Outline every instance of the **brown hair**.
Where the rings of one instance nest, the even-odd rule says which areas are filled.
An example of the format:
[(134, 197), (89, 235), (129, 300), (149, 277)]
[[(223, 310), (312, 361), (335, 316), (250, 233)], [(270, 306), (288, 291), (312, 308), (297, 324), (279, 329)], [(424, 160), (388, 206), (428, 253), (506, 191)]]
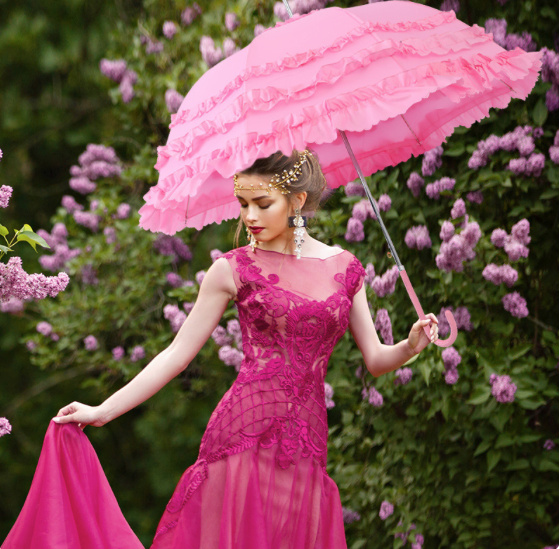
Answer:
[[(313, 214), (319, 207), (322, 195), (326, 188), (326, 181), (316, 157), (311, 150), (312, 155), (307, 156), (307, 161), (302, 164), (301, 169), (302, 173), (295, 182), (290, 183), (289, 190), (289, 194), (285, 195), (287, 200), (290, 201), (291, 195), (303, 192), (307, 193), (306, 201), (302, 209), (302, 213)], [(238, 173), (248, 175), (258, 175), (271, 177), (275, 174), (281, 174), (284, 170), (289, 171), (300, 159), (300, 151), (294, 150), (290, 156), (285, 156), (282, 152), (278, 151), (265, 158), (259, 158), (248, 168)], [(235, 235), (235, 246), (239, 245), (239, 237), (243, 228), (243, 223), (240, 218)]]

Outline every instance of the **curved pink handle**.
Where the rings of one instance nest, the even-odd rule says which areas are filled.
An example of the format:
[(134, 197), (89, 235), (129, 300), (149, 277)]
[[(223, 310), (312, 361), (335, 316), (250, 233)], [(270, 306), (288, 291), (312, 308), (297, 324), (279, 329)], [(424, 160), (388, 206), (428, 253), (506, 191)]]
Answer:
[[(426, 318), (421, 305), (412, 286), (407, 274), (403, 268), (399, 272), (409, 296), (420, 319)], [(435, 342), (436, 345), (442, 347), (449, 347), (454, 343), (457, 337), (457, 326), (453, 316), (449, 310), (445, 310), (445, 316), (450, 326), (451, 332), (450, 336), (445, 340), (437, 339)], [(427, 336), (430, 337), (430, 330), (427, 325), (424, 329)]]

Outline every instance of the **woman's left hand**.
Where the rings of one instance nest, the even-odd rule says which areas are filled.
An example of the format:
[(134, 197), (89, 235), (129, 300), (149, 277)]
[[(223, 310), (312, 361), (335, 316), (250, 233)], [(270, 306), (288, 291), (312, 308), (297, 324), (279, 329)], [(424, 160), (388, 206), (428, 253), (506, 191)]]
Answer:
[[(435, 342), (438, 338), (438, 322), (437, 317), (432, 313), (427, 314), (425, 319), (420, 319), (414, 323), (408, 337), (408, 343), (412, 351), (416, 354), (420, 353), (430, 342)], [(428, 338), (424, 331), (424, 326), (431, 326), (430, 333), (430, 338)]]

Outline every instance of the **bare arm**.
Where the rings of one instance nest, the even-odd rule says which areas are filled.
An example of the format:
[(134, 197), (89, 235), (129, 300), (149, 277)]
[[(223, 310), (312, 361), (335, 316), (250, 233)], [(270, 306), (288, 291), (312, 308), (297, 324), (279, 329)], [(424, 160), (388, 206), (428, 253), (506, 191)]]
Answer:
[(79, 403), (73, 403), (61, 409), (55, 421), (59, 423), (75, 422), (100, 426), (105, 424), (135, 407), (149, 398), (187, 367), (213, 332), (222, 316), (230, 300), (235, 297), (236, 290), (231, 268), (226, 259), (220, 258), (211, 266), (203, 280), (195, 305), (171, 344), (161, 352), (131, 381), (97, 407), (92, 407)]
[[(376, 377), (394, 370), (400, 367), (429, 344), (437, 338), (437, 318), (431, 313), (426, 316), (430, 318), (419, 320), (413, 325), (408, 338), (394, 345), (386, 345), (381, 343), (377, 334), (367, 301), (365, 286), (361, 287), (354, 297), (349, 319), (350, 330), (363, 356), (366, 367), (371, 374)], [(431, 340), (425, 335), (423, 327), (431, 323)]]

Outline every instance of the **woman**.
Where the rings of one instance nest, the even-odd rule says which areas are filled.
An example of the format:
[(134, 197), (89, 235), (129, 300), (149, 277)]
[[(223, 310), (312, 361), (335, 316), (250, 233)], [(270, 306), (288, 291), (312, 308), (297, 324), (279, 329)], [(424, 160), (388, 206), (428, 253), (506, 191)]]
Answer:
[[(76, 422), (81, 426), (102, 426), (149, 398), (188, 366), (216, 327), (230, 300), (236, 301), (243, 338), (244, 359), (238, 376), (211, 416), (196, 463), (184, 473), (163, 515), (152, 546), (157, 549), (182, 547), (264, 549), (340, 549), (346, 547), (340, 500), (336, 484), (326, 475), (327, 429), (324, 382), (330, 352), (349, 326), (369, 372), (376, 377), (399, 368), (437, 337), (437, 318), (432, 314), (414, 324), (407, 339), (391, 346), (381, 344), (374, 327), (363, 284), (365, 270), (351, 253), (322, 243), (306, 233), (303, 213), (314, 213), (326, 186), (317, 160), (308, 150), (287, 156), (277, 153), (234, 176), (235, 193), (241, 207), (240, 225), (246, 226), (252, 244), (230, 251), (214, 263), (203, 280), (197, 302), (170, 346), (159, 354), (132, 381), (95, 408), (76, 402), (62, 408), (54, 420), (58, 423)], [(431, 325), (431, 338), (426, 337), (423, 328)]]

